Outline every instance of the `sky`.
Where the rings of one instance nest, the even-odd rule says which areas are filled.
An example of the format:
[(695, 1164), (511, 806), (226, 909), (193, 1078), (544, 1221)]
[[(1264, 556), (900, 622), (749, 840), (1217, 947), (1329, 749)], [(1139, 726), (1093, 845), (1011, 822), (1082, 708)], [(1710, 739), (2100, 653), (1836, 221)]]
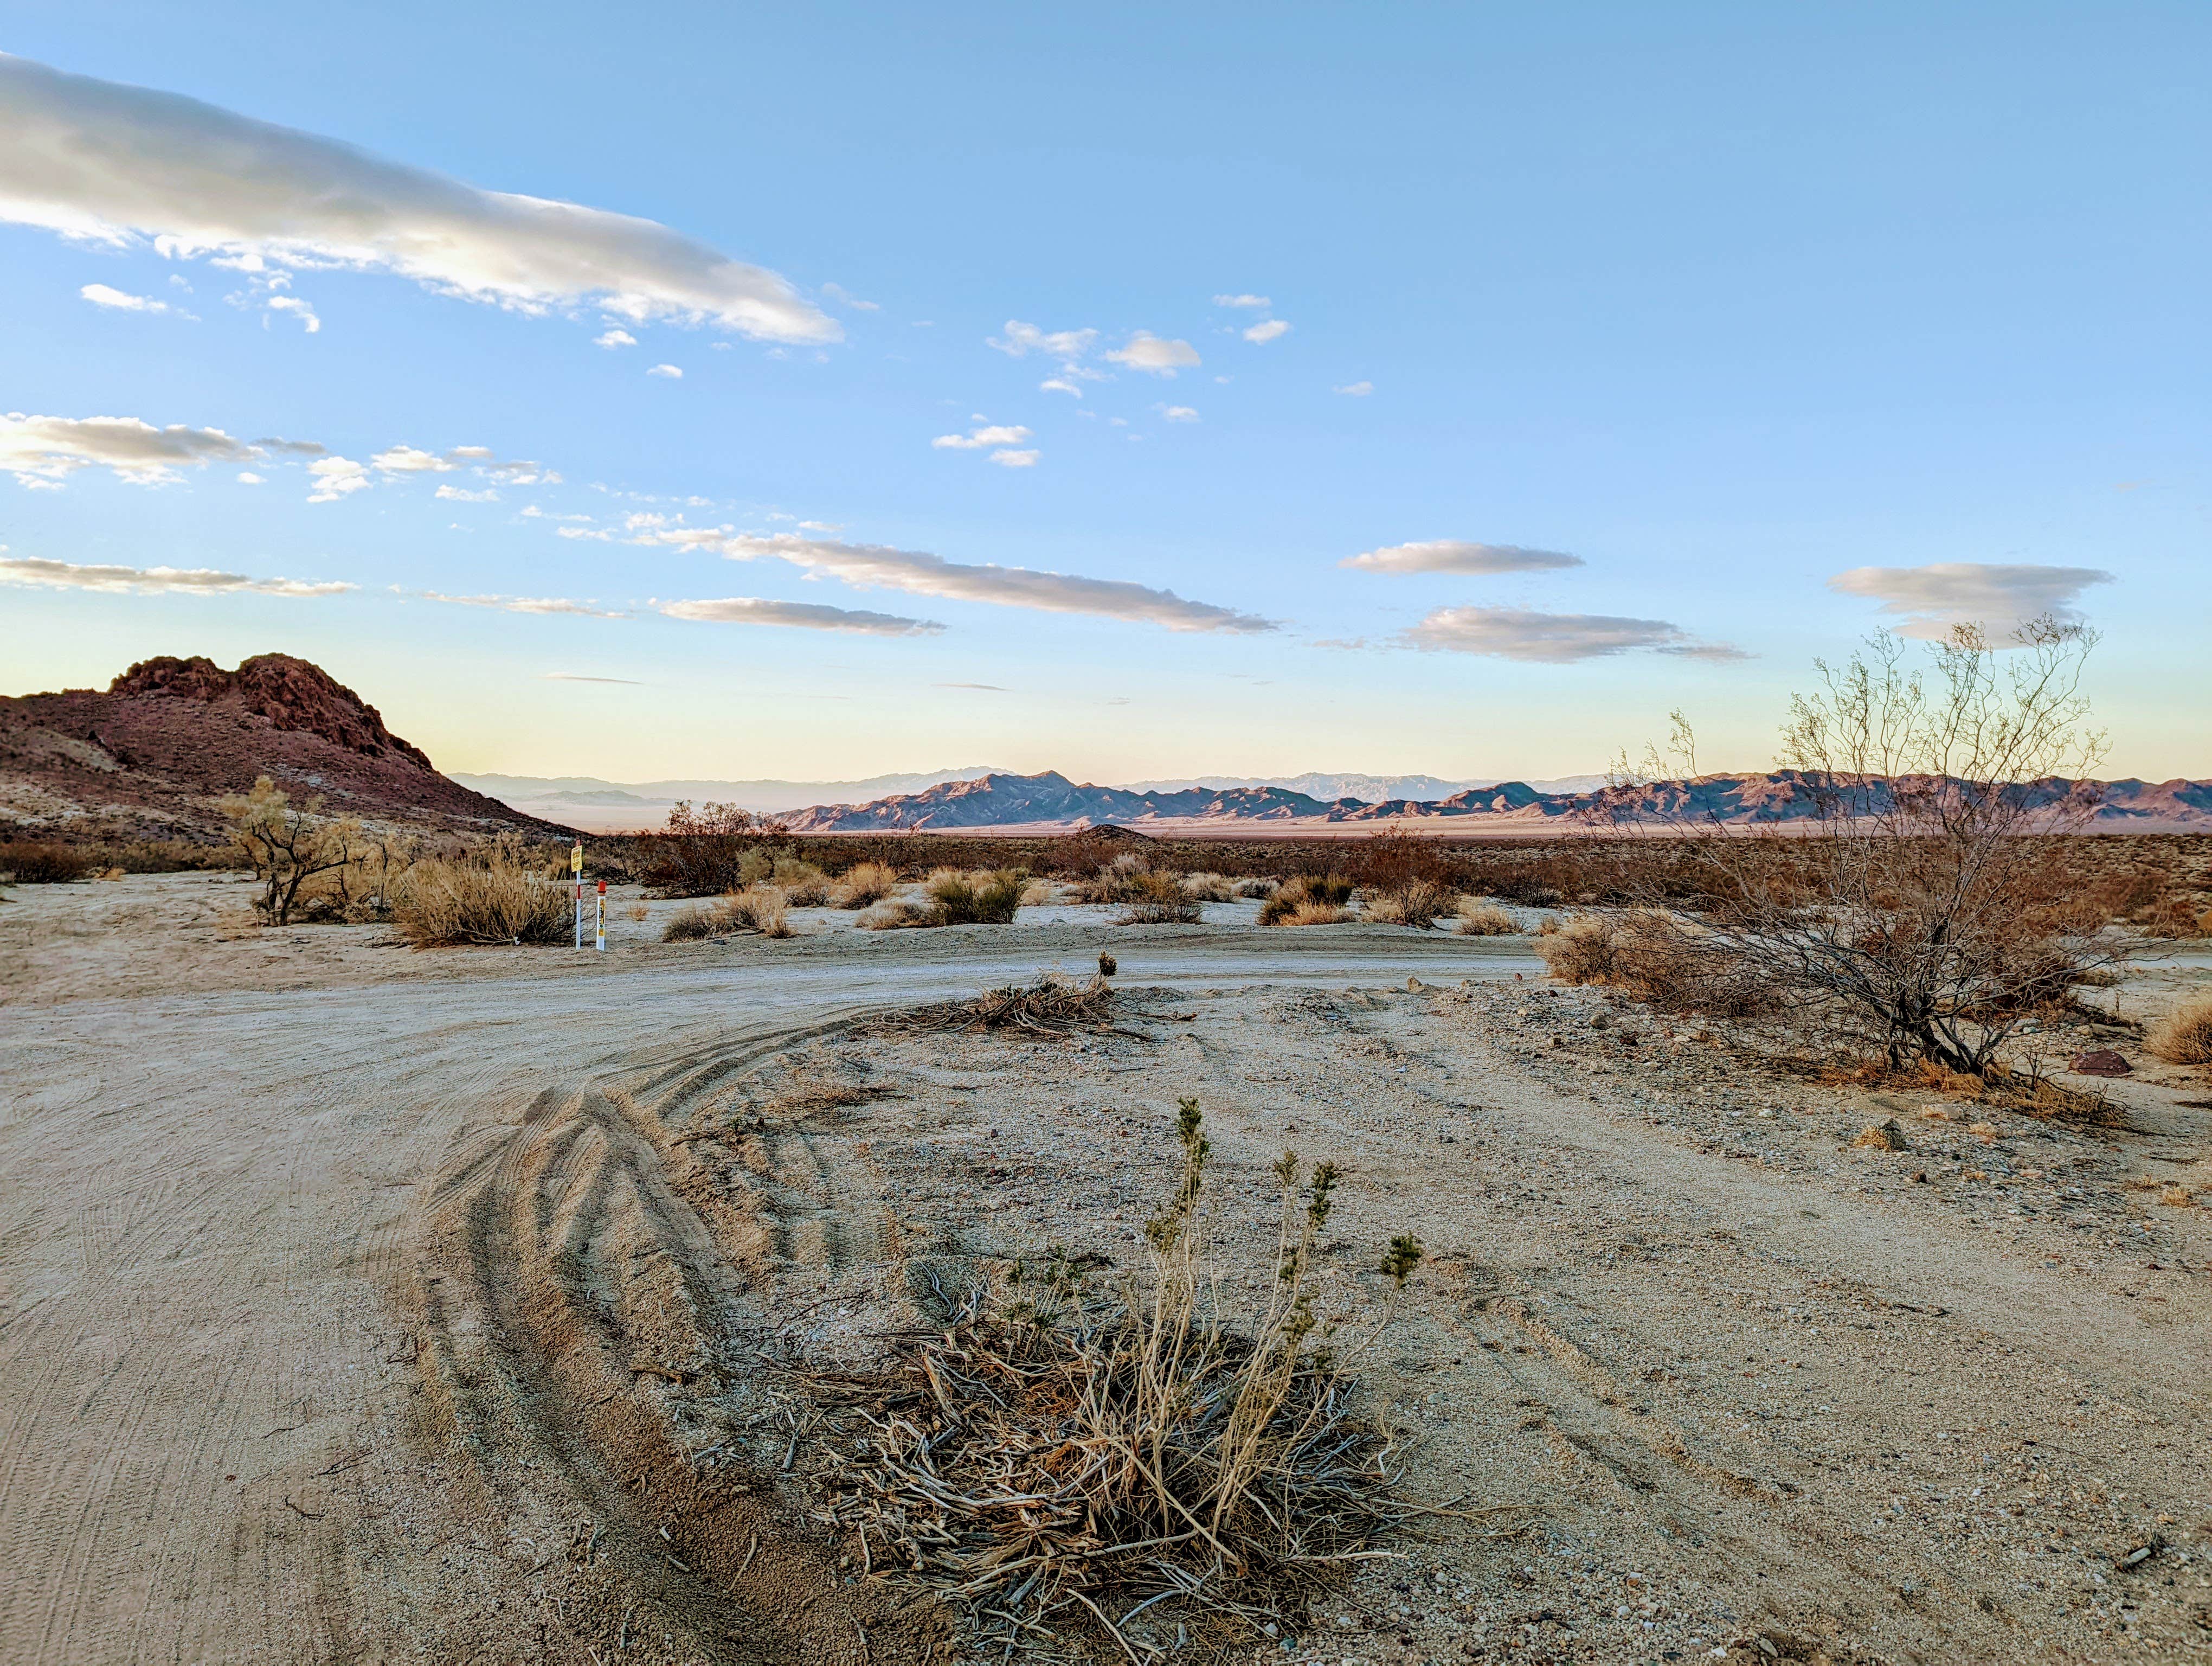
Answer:
[(832, 779), (988, 760), (1094, 781), (1337, 769), (1536, 779), (1599, 769), (1687, 714), (1706, 767), (1767, 767), (1790, 694), (1880, 626), (1923, 637), (2051, 612), (2100, 633), (2089, 682), (2115, 775), (2212, 775), (2212, 352), (2208, 352), (2212, 11), (2186, 4), (907, 7), (325, 5), (306, 10), (0, 4), (0, 692), (99, 685), (149, 654), (295, 653), (326, 666), (447, 769), (514, 774)]

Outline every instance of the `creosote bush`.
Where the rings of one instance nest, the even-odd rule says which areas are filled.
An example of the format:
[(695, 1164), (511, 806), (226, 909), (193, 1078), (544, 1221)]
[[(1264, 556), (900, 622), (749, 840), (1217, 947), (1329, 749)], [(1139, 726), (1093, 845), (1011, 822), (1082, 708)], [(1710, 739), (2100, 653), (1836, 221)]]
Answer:
[(1278, 887), (1262, 906), (1258, 922), (1264, 926), (1331, 923), (1350, 917), (1343, 909), (1352, 895), (1352, 883), (1340, 875), (1295, 875)]
[(1158, 873), (1143, 873), (1133, 876), (1125, 891), (1126, 910), (1115, 923), (1131, 925), (1199, 923), (1202, 917), (1200, 900), (1189, 893), (1174, 875)]
[(1391, 889), (1376, 891), (1366, 901), (1364, 917), (1376, 922), (1401, 925), (1424, 930), (1433, 929), (1437, 919), (1455, 910), (1456, 897), (1450, 890), (1424, 879), (1411, 879)]
[(495, 846), (474, 860), (428, 860), (408, 867), (392, 897), (392, 918), (401, 935), (416, 946), (514, 944), (564, 944), (571, 942), (574, 926), (568, 886), (544, 879), (535, 863), (517, 860), (512, 853)]
[(943, 867), (932, 873), (924, 885), (936, 916), (932, 924), (1010, 924), (1014, 921), (1027, 875), (1019, 870), (970, 873)]
[(2198, 1065), (2212, 1064), (2212, 1000), (2200, 1000), (2185, 1006), (2153, 1026), (2146, 1035), (2145, 1046), (2156, 1056), (2171, 1063)]
[(1459, 903), (1454, 921), (1454, 928), (1457, 934), (1471, 936), (1499, 936), (1517, 934), (1518, 928), (1510, 913), (1495, 903), (1462, 897)]
[(1099, 1626), (1133, 1657), (1140, 1609), (1167, 1638), (1193, 1622), (1223, 1640), (1297, 1621), (1315, 1593), (1340, 1584), (1385, 1536), (1425, 1512), (1401, 1495), (1387, 1465), (1392, 1442), (1367, 1413), (1350, 1370), (1385, 1328), (1424, 1251), (1410, 1234), (1394, 1238), (1377, 1270), (1386, 1284), (1377, 1312), (1354, 1335), (1317, 1312), (1315, 1260), (1334, 1209), (1338, 1170), (1285, 1152), (1273, 1169), (1280, 1206), (1267, 1294), (1257, 1312), (1240, 1316), (1218, 1306), (1202, 1211), (1210, 1152), (1196, 1100), (1183, 1099), (1179, 1117), (1182, 1167), (1173, 1192), (1146, 1226), (1150, 1276), (1094, 1279), (1091, 1261), (1059, 1250), (1018, 1265), (999, 1291), (974, 1280), (971, 1263), (916, 1264), (908, 1280), (926, 1323), (893, 1339), (890, 1362), (876, 1372), (814, 1373), (805, 1382), (834, 1432), (820, 1448), (828, 1522), (856, 1535), (865, 1566), (897, 1573), (965, 1608), (982, 1644), (1012, 1647), (1027, 1635)]
[(669, 919), (663, 930), (662, 941), (665, 943), (706, 940), (718, 934), (717, 917), (714, 909), (694, 903), (680, 909)]
[(50, 842), (12, 841), (0, 844), (0, 873), (21, 885), (68, 883), (82, 879), (94, 871), (94, 858), (70, 846)]

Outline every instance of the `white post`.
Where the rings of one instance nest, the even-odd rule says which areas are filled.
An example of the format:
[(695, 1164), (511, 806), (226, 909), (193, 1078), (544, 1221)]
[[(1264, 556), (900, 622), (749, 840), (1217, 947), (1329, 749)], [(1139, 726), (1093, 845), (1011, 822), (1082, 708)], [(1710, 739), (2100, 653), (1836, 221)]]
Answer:
[(583, 882), (581, 877), (583, 860), (582, 842), (579, 836), (571, 852), (574, 915), (574, 947), (579, 951), (581, 947), (583, 903)]
[(597, 897), (596, 948), (598, 952), (604, 952), (605, 949), (605, 911), (606, 882), (603, 879), (598, 883)]

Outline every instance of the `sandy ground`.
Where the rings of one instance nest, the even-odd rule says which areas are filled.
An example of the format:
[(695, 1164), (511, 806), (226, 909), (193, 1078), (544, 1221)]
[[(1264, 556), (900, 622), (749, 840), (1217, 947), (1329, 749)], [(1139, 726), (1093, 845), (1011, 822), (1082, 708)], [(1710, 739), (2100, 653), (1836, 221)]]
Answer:
[[(2212, 1193), (2212, 1079), (2148, 1064), (2118, 1090), (2133, 1131), (2095, 1133), (1780, 1075), (1586, 991), (1553, 991), (1525, 944), (1358, 927), (1263, 933), (1231, 915), (1191, 928), (1115, 928), (1085, 915), (945, 932), (815, 932), (789, 942), (661, 945), (618, 898), (613, 950), (410, 953), (377, 927), (252, 932), (236, 882), (185, 874), (14, 891), (0, 916), (0, 1657), (10, 1662), (446, 1661), (896, 1663), (929, 1658), (948, 1641), (942, 1615), (894, 1583), (858, 1577), (819, 1530), (763, 1357), (854, 1358), (903, 1321), (909, 1264), (981, 1265), (1058, 1242), (1128, 1264), (1166, 1175), (1176, 1100), (1199, 1097), (1217, 1150), (1218, 1233), (1233, 1292), (1260, 1258), (1268, 1164), (1285, 1143), (1346, 1165), (1328, 1299), (1364, 1309), (1379, 1244), (1411, 1228), (1432, 1252), (1365, 1374), (1417, 1446), (1410, 1486), (1496, 1510), (1376, 1568), (1291, 1636), (1240, 1646), (1243, 1660), (2212, 1660), (2212, 1210), (2160, 1201)], [(1091, 960), (1104, 946), (1121, 958), (1121, 1024), (1063, 1041), (880, 1033), (871, 1014)], [(2212, 980), (2187, 957), (2119, 992), (2148, 1012)], [(1908, 1128), (1906, 1152), (1853, 1149), (1850, 1135), (1889, 1115)]]

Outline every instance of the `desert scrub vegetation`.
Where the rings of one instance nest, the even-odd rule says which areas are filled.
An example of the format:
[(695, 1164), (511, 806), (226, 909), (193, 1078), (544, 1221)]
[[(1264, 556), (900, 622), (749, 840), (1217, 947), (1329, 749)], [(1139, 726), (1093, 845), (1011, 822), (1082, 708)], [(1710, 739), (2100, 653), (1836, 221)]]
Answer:
[(1516, 934), (1519, 929), (1511, 913), (1497, 903), (1480, 899), (1461, 898), (1454, 917), (1454, 929), (1457, 934), (1471, 936), (1499, 936)]
[(367, 841), (359, 823), (351, 818), (323, 817), (319, 796), (295, 806), (287, 792), (264, 775), (246, 793), (228, 795), (220, 803), (234, 843), (250, 865), (262, 889), (254, 906), (266, 925), (289, 926), (309, 883), (350, 866), (362, 856)]
[(1428, 1512), (1406, 1497), (1389, 1466), (1394, 1443), (1370, 1411), (1352, 1369), (1391, 1321), (1399, 1293), (1423, 1257), (1418, 1241), (1401, 1233), (1379, 1261), (1380, 1298), (1356, 1334), (1317, 1313), (1316, 1258), (1335, 1207), (1336, 1169), (1285, 1152), (1272, 1170), (1279, 1190), (1278, 1231), (1258, 1311), (1239, 1315), (1223, 1306), (1205, 1225), (1209, 1150), (1196, 1100), (1181, 1101), (1182, 1163), (1171, 1194), (1146, 1225), (1149, 1274), (1097, 1278), (1092, 1261), (1058, 1250), (1015, 1266), (1002, 1286), (986, 1286), (964, 1262), (915, 1262), (908, 1285), (924, 1322), (892, 1340), (890, 1361), (877, 1371), (801, 1372), (796, 1384), (826, 1419), (831, 1435), (817, 1445), (825, 1520), (858, 1538), (863, 1566), (890, 1571), (961, 1608), (986, 1648), (1095, 1626), (1133, 1658), (1146, 1633), (1194, 1628), (1214, 1653), (1298, 1622), (1314, 1594), (1337, 1585), (1386, 1538)]
[(755, 885), (739, 888), (724, 896), (714, 905), (693, 904), (677, 912), (664, 927), (661, 941), (667, 943), (704, 940), (738, 933), (752, 933), (772, 939), (789, 938), (797, 934), (788, 921), (788, 902), (782, 891), (772, 885)]
[(929, 874), (924, 887), (938, 925), (1012, 923), (1028, 875), (1018, 869), (970, 872), (943, 867)]
[(1264, 900), (1274, 894), (1281, 881), (1271, 877), (1259, 876), (1240, 879), (1232, 887), (1232, 896), (1238, 900)]
[(2154, 1055), (2172, 1063), (2194, 1065), (2212, 1065), (2212, 1000), (2202, 1000), (2188, 1004), (2151, 1027), (2145, 1036), (2145, 1046)]
[(1181, 883), (1184, 894), (1194, 902), (1225, 903), (1233, 900), (1237, 893), (1233, 883), (1225, 875), (1207, 872), (1185, 873)]
[(864, 860), (849, 867), (840, 876), (834, 898), (836, 907), (853, 911), (865, 909), (892, 895), (898, 885), (898, 872), (886, 863)]
[(1397, 924), (1423, 930), (1433, 929), (1438, 917), (1454, 913), (1458, 900), (1454, 891), (1424, 879), (1412, 879), (1393, 889), (1373, 892), (1365, 902), (1363, 917), (1379, 923)]
[(416, 947), (514, 944), (568, 944), (573, 939), (573, 912), (568, 886), (544, 877), (538, 862), (496, 843), (469, 858), (417, 860), (404, 871), (392, 899), (392, 917), (401, 936)]
[(797, 853), (787, 847), (781, 853), (763, 848), (784, 832), (781, 824), (733, 805), (708, 802), (696, 811), (686, 800), (673, 806), (664, 830), (639, 836), (635, 842), (634, 866), (646, 885), (664, 897), (711, 897), (774, 878), (774, 866), (779, 854), (798, 861)]
[(1285, 926), (1335, 923), (1352, 918), (1345, 905), (1350, 901), (1354, 888), (1351, 881), (1340, 875), (1296, 875), (1279, 885), (1263, 904), (1258, 918), (1261, 926)]
[(1115, 923), (1124, 925), (1195, 924), (1202, 919), (1201, 903), (1174, 874), (1146, 872), (1133, 876), (1124, 889), (1125, 909)]
[(83, 879), (95, 870), (95, 860), (84, 851), (62, 843), (36, 841), (9, 841), (0, 844), (0, 875), (23, 885), (70, 883)]

